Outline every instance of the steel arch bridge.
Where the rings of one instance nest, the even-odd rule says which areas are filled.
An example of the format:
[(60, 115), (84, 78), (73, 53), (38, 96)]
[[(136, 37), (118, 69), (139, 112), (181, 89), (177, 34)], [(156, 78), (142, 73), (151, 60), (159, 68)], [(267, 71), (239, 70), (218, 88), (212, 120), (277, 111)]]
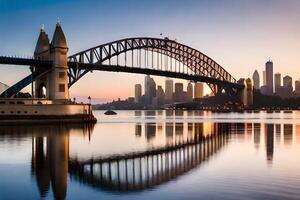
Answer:
[(92, 70), (115, 71), (146, 74), (157, 75), (196, 81), (206, 82), (209, 86), (214, 94), (218, 93), (218, 88), (229, 89), (227, 88), (240, 89), (244, 87), (238, 84), (237, 83), (236, 79), (215, 61), (198, 50), (177, 42), (173, 40), (157, 38), (129, 38), (123, 39), (97, 46), (75, 54), (68, 57), (70, 65), (69, 66), (69, 88), (78, 80), (88, 72)]
[[(238, 92), (244, 88), (244, 85), (239, 84), (234, 77), (215, 61), (201, 52), (195, 49), (167, 38), (160, 38), (140, 37), (138, 38), (127, 38), (104, 44), (82, 51), (68, 57), (68, 68), (69, 88), (85, 75), (89, 72), (98, 70), (101, 71), (122, 72), (144, 74), (161, 76), (184, 79), (199, 82), (206, 82), (214, 94), (218, 93), (225, 90), (228, 95), (238, 100)], [(25, 87), (46, 73), (51, 72), (52, 61), (41, 60), (34, 58), (30, 59), (20, 58), (0, 57), (0, 64), (28, 65), (38, 67), (39, 70), (21, 80), (0, 95), (10, 97), (19, 92)]]

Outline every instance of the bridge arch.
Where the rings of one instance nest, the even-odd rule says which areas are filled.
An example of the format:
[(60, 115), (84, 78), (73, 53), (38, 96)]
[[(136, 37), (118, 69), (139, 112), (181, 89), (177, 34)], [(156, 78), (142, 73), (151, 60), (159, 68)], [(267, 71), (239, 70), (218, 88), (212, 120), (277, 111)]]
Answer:
[[(234, 90), (238, 88), (242, 88), (242, 86), (238, 84), (235, 78), (216, 62), (212, 59), (198, 50), (172, 40), (166, 39), (141, 37), (143, 38), (128, 38), (119, 40), (94, 47), (80, 52), (70, 56), (68, 58), (69, 63), (77, 63), (69, 67), (68, 75), (69, 77), (69, 87), (70, 87), (87, 73), (94, 70), (115, 71), (122, 71), (122, 67), (128, 69), (124, 69), (125, 72), (131, 72), (127, 67), (136, 68), (142, 68), (141, 72), (132, 72), (135, 73), (140, 73), (157, 75), (160, 74), (155, 72), (169, 72), (166, 76), (181, 78), (184, 77), (179, 75), (189, 75), (184, 79), (192, 79), (188, 77), (194, 77), (198, 80), (202, 80), (208, 84), (212, 91), (215, 95), (218, 91), (229, 87)], [(140, 66), (136, 67), (132, 66), (134, 62), (134, 53), (141, 62), (141, 51), (145, 52), (144, 60), (148, 62), (149, 52), (152, 60), (152, 66), (142, 67)], [(166, 56), (168, 60), (171, 59), (171, 68), (162, 70), (162, 66), (159, 67), (159, 62), (162, 62), (162, 56)], [(102, 69), (105, 62), (107, 62), (111, 69)], [(114, 65), (111, 64), (111, 59), (116, 59), (118, 64)], [(172, 67), (172, 62), (174, 63), (179, 62), (179, 67)], [(154, 66), (153, 63), (153, 55), (156, 54), (154, 57), (155, 61), (158, 65)], [(123, 61), (118, 59), (121, 54), (126, 54), (122, 57)], [(126, 63), (121, 67), (120, 62)]]

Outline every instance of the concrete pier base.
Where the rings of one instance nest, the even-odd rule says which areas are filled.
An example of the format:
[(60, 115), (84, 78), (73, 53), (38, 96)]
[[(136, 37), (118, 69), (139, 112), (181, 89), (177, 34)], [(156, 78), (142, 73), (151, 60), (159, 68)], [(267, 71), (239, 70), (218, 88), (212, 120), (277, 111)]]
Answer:
[(29, 123), (33, 124), (56, 123), (81, 123), (79, 122), (88, 123), (94, 123), (97, 121), (92, 112), (91, 105), (89, 104), (78, 104), (66, 101), (62, 103), (63, 102), (55, 102), (47, 100), (27, 99), (0, 99), (0, 125), (16, 124)]

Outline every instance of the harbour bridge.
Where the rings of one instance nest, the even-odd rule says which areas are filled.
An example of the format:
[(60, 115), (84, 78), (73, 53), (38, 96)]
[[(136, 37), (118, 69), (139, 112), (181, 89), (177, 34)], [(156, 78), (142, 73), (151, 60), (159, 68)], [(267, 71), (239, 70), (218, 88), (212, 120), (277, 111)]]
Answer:
[(68, 99), (68, 89), (89, 72), (96, 71), (122, 72), (160, 76), (183, 79), (198, 82), (206, 82), (214, 94), (226, 93), (234, 102), (239, 102), (245, 105), (244, 98), (246, 85), (244, 80), (238, 81), (227, 71), (214, 60), (201, 52), (188, 46), (167, 38), (136, 37), (122, 39), (93, 47), (69, 56), (67, 56), (68, 48), (65, 36), (62, 30), (60, 23), (57, 23), (55, 32), (51, 44), (43, 27), (41, 30), (34, 54), (33, 58), (0, 57), (0, 64), (23, 65), (31, 66), (31, 74), (25, 77), (13, 85), (1, 94), (2, 97), (12, 97), (28, 85), (35, 83), (35, 91), (32, 91), (34, 97), (41, 98), (41, 90), (44, 86), (48, 92), (43, 96), (50, 99)]

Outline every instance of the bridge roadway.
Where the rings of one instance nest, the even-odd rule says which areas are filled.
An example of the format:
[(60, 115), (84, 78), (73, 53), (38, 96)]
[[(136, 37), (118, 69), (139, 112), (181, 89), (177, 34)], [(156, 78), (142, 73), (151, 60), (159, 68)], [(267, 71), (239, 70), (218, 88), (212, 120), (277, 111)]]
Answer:
[[(70, 61), (68, 63), (69, 68), (72, 69), (76, 68), (77, 70), (94, 71), (124, 72), (128, 73), (143, 74), (151, 75), (168, 77), (173, 78), (177, 78), (194, 81), (195, 82), (204, 82), (217, 85), (222, 85), (226, 87), (234, 88), (238, 89), (242, 89), (245, 87), (242, 85), (224, 80), (214, 78), (197, 74), (190, 74), (179, 72), (169, 71), (156, 69), (136, 67), (132, 67), (116, 65), (108, 65), (97, 63), (86, 63)], [(0, 95), (3, 96), (10, 97), (19, 92), (25, 87), (29, 85), (33, 81), (37, 80), (40, 76), (51, 71), (52, 61), (48, 61), (31, 58), (24, 58), (8, 57), (0, 56), (0, 63), (3, 64), (17, 65), (40, 66), (39, 70), (36, 71), (21, 80)], [(69, 81), (69, 87), (71, 87), (71, 81)], [(69, 79), (71, 79), (70, 74), (69, 75)]]
[(92, 158), (87, 160), (69, 159), (69, 171), (71, 178), (80, 182), (99, 189), (103, 189), (108, 191), (121, 192), (137, 192), (157, 186), (173, 180), (187, 173), (191, 170), (196, 168), (202, 163), (206, 161), (214, 155), (227, 144), (229, 133), (229, 124), (224, 124), (219, 127), (217, 132), (208, 136), (201, 136), (185, 142), (163, 147), (153, 149), (145, 151), (137, 152), (121, 155), (115, 155), (104, 157)]

